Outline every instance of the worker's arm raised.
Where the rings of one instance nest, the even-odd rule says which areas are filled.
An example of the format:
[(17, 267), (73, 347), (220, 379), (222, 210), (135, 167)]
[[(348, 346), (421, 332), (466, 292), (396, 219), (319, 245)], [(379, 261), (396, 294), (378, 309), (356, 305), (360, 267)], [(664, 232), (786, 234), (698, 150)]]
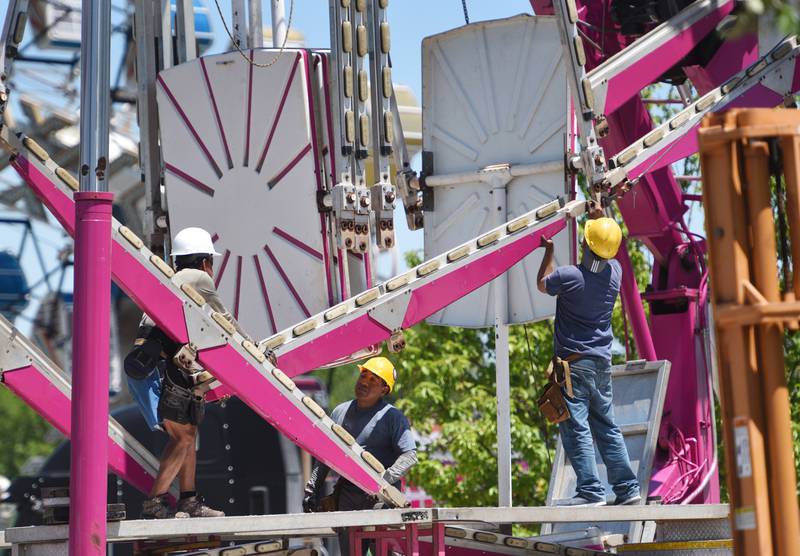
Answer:
[(544, 279), (554, 271), (553, 258), (554, 245), (552, 239), (541, 236), (540, 245), (545, 248), (545, 253), (544, 253), (537, 277), (537, 288), (543, 293), (547, 293)]

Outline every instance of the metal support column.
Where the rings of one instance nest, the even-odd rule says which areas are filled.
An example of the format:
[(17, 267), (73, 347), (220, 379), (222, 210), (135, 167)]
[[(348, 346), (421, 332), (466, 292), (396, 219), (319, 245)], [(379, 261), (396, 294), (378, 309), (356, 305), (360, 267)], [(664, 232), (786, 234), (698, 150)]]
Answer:
[(245, 50), (248, 48), (247, 35), (246, 14), (245, 9), (244, 0), (231, 0), (232, 20), (232, 33), (234, 45), (232, 46)]
[[(272, 38), (274, 48), (280, 48), (284, 43), (289, 31), (286, 20), (285, 11), (285, 4), (284, 0), (271, 0)], [(252, 36), (253, 16), (252, 5), (256, 3), (259, 4), (258, 9), (258, 14), (259, 26), (261, 21), (260, 0), (251, 0), (251, 34)], [(263, 46), (263, 32), (261, 35), (261, 46)]]
[[(493, 287), (495, 316), (494, 323), (496, 363), (497, 429), (498, 479), (499, 507), (510, 507), (512, 503), (511, 466), (510, 399), (509, 331), (508, 320), (508, 275), (504, 272), (492, 282)], [(499, 165), (485, 169), (494, 202), (494, 225), (498, 226), (507, 220), (507, 184), (512, 178), (509, 165)]]
[(161, 184), (161, 163), (158, 139), (158, 117), (156, 101), (156, 79), (159, 68), (159, 57), (152, 47), (158, 42), (160, 26), (156, 24), (161, 21), (160, 4), (159, 0), (135, 0), (134, 35), (136, 51), (137, 79), (137, 116), (140, 133), (139, 152), (139, 161), (145, 192), (144, 238), (150, 249), (162, 257), (164, 253), (164, 232), (166, 224), (166, 214), (162, 205)]
[(108, 142), (110, 91), (110, 0), (83, 0), (81, 54), (80, 192), (75, 195), (76, 210), (73, 363), (72, 441), (70, 490), (72, 503), (69, 530), (69, 550), (72, 555), (105, 555), (108, 448), (107, 440), (108, 420), (111, 227), (113, 194), (108, 192)]
[(167, 69), (173, 66), (173, 41), (171, 11), (171, 4), (170, 0), (160, 0), (160, 11), (159, 15), (160, 19), (161, 55), (161, 69)]
[(11, 76), (12, 63), (17, 54), (19, 46), (23, 38), (27, 22), (28, 0), (10, 0), (8, 6), (0, 39), (0, 116), (2, 116), (9, 98), (8, 82)]
[(248, 9), (248, 27), (249, 41), (251, 48), (263, 48), (264, 42), (263, 22), (261, 0), (249, 0)]
[(372, 140), (373, 184), (370, 189), (370, 193), (375, 220), (377, 244), (380, 250), (392, 248), (395, 244), (393, 216), (397, 191), (391, 182), (390, 159), (393, 147), (394, 118), (391, 107), (391, 100), (393, 93), (391, 69), (389, 65), (390, 31), (387, 14), (388, 3), (383, 0), (369, 0), (367, 24), (369, 30), (370, 82), (370, 94), (372, 121)]
[(650, 329), (648, 325), (636, 279), (627, 249), (627, 242), (625, 240), (618, 252), (616, 257), (622, 268), (621, 296), (627, 315), (630, 320), (636, 346), (639, 357), (651, 361), (655, 361), (657, 357)]
[[(357, 120), (355, 127), (355, 142), (353, 173), (353, 182), (355, 186), (357, 202), (355, 208), (355, 239), (352, 251), (367, 255), (370, 241), (371, 191), (366, 185), (366, 169), (363, 164), (368, 159), (371, 133), (370, 117), (368, 113), (370, 98), (370, 91), (368, 69), (365, 65), (369, 49), (369, 22), (367, 6), (368, 0), (356, 0), (350, 3), (350, 18), (352, 22), (353, 75), (355, 79), (354, 110)], [(367, 278), (369, 282), (369, 270)]]
[(564, 49), (564, 57), (568, 67), (569, 86), (574, 101), (578, 124), (581, 149), (580, 160), (569, 161), (574, 165), (580, 166), (584, 173), (591, 188), (591, 194), (594, 199), (599, 200), (607, 166), (603, 150), (598, 144), (594, 124), (594, 102), (586, 70), (586, 55), (578, 28), (578, 15), (575, 0), (554, 0), (553, 5), (562, 45)]
[(197, 58), (197, 50), (195, 30), (195, 24), (193, 8), (193, 0), (176, 0), (176, 43), (178, 58), (178, 63), (183, 63)]

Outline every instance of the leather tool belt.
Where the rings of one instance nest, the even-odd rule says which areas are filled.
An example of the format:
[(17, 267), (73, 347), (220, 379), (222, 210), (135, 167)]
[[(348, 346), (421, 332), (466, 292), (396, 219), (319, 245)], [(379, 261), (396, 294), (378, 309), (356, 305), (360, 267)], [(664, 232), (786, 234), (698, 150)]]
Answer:
[(558, 423), (570, 419), (570, 413), (564, 398), (564, 390), (569, 398), (573, 398), (572, 382), (570, 372), (570, 362), (580, 358), (580, 354), (573, 354), (564, 359), (557, 356), (553, 357), (547, 369), (548, 384), (537, 401), (540, 410), (546, 419), (551, 423)]

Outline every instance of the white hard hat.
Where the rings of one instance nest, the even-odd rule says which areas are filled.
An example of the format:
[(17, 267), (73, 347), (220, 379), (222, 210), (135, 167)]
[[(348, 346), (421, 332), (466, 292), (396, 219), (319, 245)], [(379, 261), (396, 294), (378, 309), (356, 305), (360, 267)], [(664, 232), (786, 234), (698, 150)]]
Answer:
[(189, 227), (179, 231), (176, 235), (172, 244), (172, 249), (171, 256), (193, 255), (197, 254), (220, 255), (215, 249), (210, 234), (204, 229), (197, 227)]

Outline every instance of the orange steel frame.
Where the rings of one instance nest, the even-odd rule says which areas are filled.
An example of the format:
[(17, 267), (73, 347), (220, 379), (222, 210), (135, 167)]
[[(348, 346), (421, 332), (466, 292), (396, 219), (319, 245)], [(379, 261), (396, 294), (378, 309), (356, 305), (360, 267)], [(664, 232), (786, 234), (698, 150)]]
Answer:
[[(717, 333), (724, 436), (731, 506), (731, 522), (736, 555), (770, 555), (787, 556), (800, 554), (800, 516), (798, 512), (797, 485), (792, 448), (789, 396), (786, 382), (783, 337), (784, 327), (796, 327), (800, 306), (792, 294), (800, 291), (800, 118), (800, 112), (792, 110), (750, 109), (711, 114), (704, 120), (699, 133), (700, 154), (714, 312)], [(779, 282), (771, 188), (770, 155), (781, 149), (794, 273), (792, 284), (785, 284), (783, 293)]]

